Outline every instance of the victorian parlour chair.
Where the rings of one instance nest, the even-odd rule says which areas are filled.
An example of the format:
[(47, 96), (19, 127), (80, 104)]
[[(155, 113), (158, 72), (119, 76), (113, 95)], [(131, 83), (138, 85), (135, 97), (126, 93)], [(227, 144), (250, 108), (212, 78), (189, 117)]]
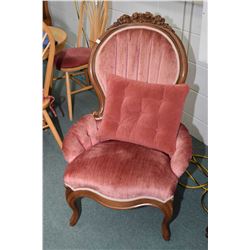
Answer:
[(101, 36), (92, 49), (89, 67), (89, 74), (99, 100), (99, 110), (92, 114), (86, 115), (70, 128), (63, 142), (63, 154), (68, 163), (64, 175), (64, 183), (66, 190), (66, 199), (73, 212), (70, 222), (71, 227), (76, 224), (80, 216), (80, 209), (77, 199), (84, 197), (91, 198), (107, 207), (115, 209), (129, 209), (147, 205), (157, 207), (163, 212), (162, 233), (164, 239), (169, 240), (170, 234), (168, 225), (173, 212), (173, 200), (179, 177), (183, 174), (188, 166), (192, 153), (192, 144), (190, 135), (184, 125), (180, 123), (184, 102), (189, 88), (185, 82), (188, 68), (186, 54), (182, 43), (173, 30), (160, 15), (154, 16), (150, 13), (145, 13), (135, 13), (131, 16), (123, 15)]
[(55, 52), (55, 40), (51, 31), (49, 27), (43, 22), (43, 52), (42, 54), (43, 60), (47, 59), (47, 63), (45, 73), (45, 77), (43, 89), (43, 129), (50, 128), (51, 131), (54, 137), (60, 148), (62, 148), (62, 141), (55, 126), (54, 125), (51, 119), (48, 111), (49, 109), (55, 114), (54, 110), (52, 106), (54, 99), (52, 96), (49, 96), (49, 89), (52, 81), (53, 73), (53, 67)]
[[(79, 21), (78, 23), (77, 44), (77, 48), (66, 48), (56, 55), (55, 60), (55, 65), (57, 70), (62, 71), (66, 80), (66, 89), (68, 108), (69, 119), (72, 121), (73, 117), (72, 96), (79, 93), (92, 89), (93, 85), (89, 85), (84, 82), (79, 80), (78, 75), (84, 75), (87, 83), (89, 83), (88, 70), (88, 65), (91, 52), (91, 48), (94, 43), (96, 38), (98, 37), (104, 32), (107, 21), (108, 4), (107, 1), (98, 1), (97, 4), (92, 1), (80, 1), (79, 11), (76, 4), (77, 13)], [(84, 31), (84, 13), (86, 14), (90, 28), (90, 35), (89, 42)], [(71, 86), (74, 81), (77, 85), (81, 87), (73, 91)], [(82, 44), (83, 37), (85, 37), (86, 42), (89, 47), (83, 47)], [(54, 79), (55, 80), (61, 79), (63, 77), (59, 77)]]

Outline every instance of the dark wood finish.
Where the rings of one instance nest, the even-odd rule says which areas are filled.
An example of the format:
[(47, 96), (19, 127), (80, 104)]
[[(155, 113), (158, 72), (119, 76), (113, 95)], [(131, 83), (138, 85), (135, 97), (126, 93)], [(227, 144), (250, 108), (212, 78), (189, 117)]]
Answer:
[(175, 33), (175, 32), (168, 23), (165, 23), (165, 19), (163, 18), (159, 15), (155, 15), (155, 17), (152, 13), (148, 12), (142, 13), (135, 12), (130, 16), (126, 14), (125, 14), (118, 18), (116, 22), (112, 23), (114, 24), (110, 26), (109, 29), (125, 24), (142, 23), (144, 24), (147, 23), (163, 27), (164, 29), (168, 29), (172, 31), (171, 32)]
[(143, 24), (144, 26), (148, 26), (152, 28), (157, 29), (165, 33), (171, 40), (175, 46), (179, 56), (180, 64), (180, 71), (179, 76), (175, 84), (181, 84), (185, 82), (187, 76), (188, 68), (187, 57), (185, 49), (182, 42), (179, 37), (175, 34), (174, 30), (171, 28), (169, 24), (165, 23), (165, 19), (158, 15), (155, 16), (147, 11), (146, 13), (135, 13), (131, 15), (133, 16), (125, 15), (121, 16), (99, 39), (101, 43), (97, 43), (93, 46), (89, 64), (89, 69), (88, 67), (90, 80), (94, 87), (98, 97), (99, 103), (99, 111), (94, 113), (95, 119), (101, 119), (103, 114), (105, 100), (105, 96), (99, 83), (96, 75), (95, 68), (95, 63), (96, 55), (100, 47), (111, 34), (125, 27), (134, 26), (139, 26)]
[(162, 235), (165, 240), (169, 240), (170, 238), (169, 223), (171, 219), (173, 212), (173, 199), (169, 200), (165, 203), (163, 203), (157, 200), (151, 199), (139, 199), (131, 201), (123, 201), (125, 202), (110, 200), (88, 190), (84, 190), (72, 191), (69, 187), (65, 187), (66, 189), (65, 193), (67, 202), (70, 207), (73, 211), (72, 215), (70, 219), (70, 225), (73, 226), (75, 225), (80, 217), (81, 211), (81, 203), (77, 204), (77, 200), (86, 197), (92, 199), (106, 207), (119, 210), (131, 209), (143, 206), (152, 206), (158, 208), (163, 212), (164, 216), (162, 223)]
[(52, 21), (49, 11), (48, 5), (48, 1), (43, 1), (43, 20), (48, 26), (52, 26)]

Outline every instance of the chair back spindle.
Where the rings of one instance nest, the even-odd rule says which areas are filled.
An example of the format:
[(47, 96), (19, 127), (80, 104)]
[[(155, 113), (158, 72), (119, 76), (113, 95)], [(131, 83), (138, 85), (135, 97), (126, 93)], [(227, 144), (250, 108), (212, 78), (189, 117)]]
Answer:
[(86, 13), (86, 17), (88, 21), (89, 27), (89, 47), (92, 48), (97, 38), (98, 39), (104, 32), (107, 24), (108, 16), (108, 2), (106, 1), (102, 1), (98, 0), (100, 1), (81, 1), (80, 4), (78, 18), (79, 18), (78, 29), (77, 43), (77, 47), (82, 47), (82, 42), (84, 30), (84, 13)]
[[(49, 27), (43, 21), (43, 31), (44, 33), (42, 41), (43, 41), (43, 50), (42, 55), (43, 61), (45, 58), (45, 56), (48, 52), (48, 56), (46, 56), (47, 60), (46, 73), (45, 72), (44, 90), (44, 95), (45, 97), (48, 96), (49, 92), (49, 90), (53, 76), (53, 66), (55, 54), (55, 40), (53, 35)], [(45, 42), (47, 38), (47, 43), (45, 43)]]

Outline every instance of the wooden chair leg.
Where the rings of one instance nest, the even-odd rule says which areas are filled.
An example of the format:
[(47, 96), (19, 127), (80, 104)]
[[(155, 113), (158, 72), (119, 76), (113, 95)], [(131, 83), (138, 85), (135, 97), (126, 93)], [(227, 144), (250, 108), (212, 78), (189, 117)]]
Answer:
[(169, 200), (165, 205), (164, 203), (164, 209), (163, 207), (164, 214), (164, 218), (162, 222), (162, 235), (165, 241), (166, 240), (170, 240), (170, 239), (169, 222), (172, 216), (173, 212), (173, 200)]
[(48, 88), (50, 89), (49, 93), (51, 93), (53, 86), (53, 78), (55, 70), (55, 66), (53, 66), (52, 75), (50, 83), (50, 87)]
[(66, 187), (65, 194), (67, 202), (70, 207), (73, 211), (73, 213), (70, 220), (70, 226), (74, 226), (77, 222), (80, 217), (81, 209), (82, 208), (78, 206), (77, 201), (77, 199), (80, 197), (75, 196), (75, 193), (70, 188)]
[(72, 122), (73, 117), (72, 112), (72, 101), (71, 90), (70, 81), (69, 72), (67, 72), (65, 73), (66, 77), (66, 88), (67, 96), (68, 108), (69, 118)]
[(85, 70), (84, 68), (84, 72), (85, 78), (87, 83), (90, 84), (90, 82), (88, 72), (88, 68), (86, 68)]
[(46, 122), (51, 130), (52, 133), (54, 137), (60, 148), (62, 148), (62, 141), (52, 121), (46, 109), (44, 109), (43, 112), (43, 116)]

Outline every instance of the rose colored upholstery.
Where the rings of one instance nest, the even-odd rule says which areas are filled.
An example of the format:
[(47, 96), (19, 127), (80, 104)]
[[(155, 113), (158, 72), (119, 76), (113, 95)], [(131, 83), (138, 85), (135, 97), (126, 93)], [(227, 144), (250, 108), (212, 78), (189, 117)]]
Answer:
[(131, 27), (127, 27), (120, 30), (111, 35), (101, 46), (98, 50), (95, 61), (95, 69), (96, 75), (105, 95), (106, 92), (106, 82), (109, 75), (112, 74), (135, 80), (151, 83), (174, 84), (176, 83), (179, 73), (179, 59), (177, 51), (169, 37), (158, 29), (153, 29), (152, 27), (144, 26), (135, 26)]
[(90, 115), (83, 116), (78, 122), (73, 125), (67, 133), (64, 139), (62, 148), (65, 160), (68, 162), (70, 162), (76, 157), (83, 152), (91, 148), (91, 147), (99, 142), (96, 136), (98, 127), (100, 122), (95, 120), (92, 114), (88, 114)]
[[(70, 128), (64, 139), (62, 150), (66, 161), (69, 163), (65, 169), (64, 184), (76, 190), (81, 189), (89, 189), (102, 195), (114, 199), (122, 199), (121, 197), (128, 199), (132, 199), (144, 196), (156, 195), (156, 198), (162, 200), (168, 199), (173, 193), (176, 187), (178, 177), (184, 172), (187, 167), (192, 154), (191, 138), (185, 126), (181, 124), (177, 136), (176, 151), (170, 159), (165, 153), (130, 143), (117, 141), (99, 142), (96, 135), (100, 126), (101, 121), (96, 121), (92, 115), (86, 115)], [(145, 187), (146, 183), (142, 179), (150, 177), (149, 183), (151, 191)], [(162, 186), (158, 186), (157, 182), (167, 182)], [(125, 187), (125, 183), (133, 185), (136, 190), (129, 186)], [(139, 178), (138, 172), (146, 172), (141, 175), (142, 180)], [(136, 188), (135, 181), (139, 181), (140, 185)], [(107, 181), (111, 176), (114, 180)], [(165, 176), (160, 177), (160, 173)], [(123, 182), (119, 183), (122, 178)], [(112, 191), (113, 187), (117, 188)], [(167, 179), (171, 176), (171, 180)], [(126, 174), (126, 177), (121, 177)], [(101, 171), (99, 174), (98, 169)]]
[(186, 127), (182, 124), (181, 124), (179, 129), (178, 134), (176, 141), (176, 149), (174, 153), (171, 158), (171, 166), (172, 170), (178, 178), (184, 173), (188, 166), (192, 156), (192, 139)]
[(90, 149), (82, 153), (68, 165), (64, 175), (64, 184), (74, 190), (92, 189), (91, 190), (110, 199), (119, 200), (131, 200), (141, 198), (150, 198), (157, 199), (164, 202), (173, 196), (177, 182), (177, 178), (171, 170), (169, 157), (163, 153), (134, 144), (125, 142), (113, 141), (101, 143), (94, 146)]
[[(186, 169), (192, 152), (191, 138), (186, 128), (181, 124), (175, 135), (176, 149), (170, 156), (164, 152), (129, 142), (111, 140), (103, 142), (99, 140), (97, 133), (105, 120), (96, 121), (91, 114), (84, 117), (69, 130), (63, 142), (63, 153), (68, 164), (65, 170), (64, 183), (73, 190), (90, 190), (112, 200), (132, 200), (140, 198), (151, 198), (164, 202), (173, 197), (179, 177)], [(101, 97), (107, 97), (107, 78), (111, 74), (138, 81), (146, 82), (147, 90), (144, 94), (150, 93), (158, 99), (164, 95), (150, 89), (151, 85), (163, 84), (171, 88), (177, 81), (183, 65), (180, 65), (179, 49), (174, 46), (171, 37), (160, 28), (141, 24), (122, 26), (113, 32), (93, 48), (90, 75), (97, 90), (102, 90), (97, 92), (100, 102), (103, 103)], [(151, 110), (153, 116), (160, 110), (158, 101), (154, 102), (150, 101), (141, 105), (147, 110)], [(137, 120), (146, 126), (148, 121), (147, 116), (142, 115), (141, 122), (137, 116)], [(135, 112), (133, 103), (136, 99), (131, 102), (125, 99), (129, 107)], [(164, 111), (158, 120), (165, 119), (168, 114)], [(141, 97), (142, 93), (135, 90), (136, 98)], [(121, 111), (115, 100), (114, 105), (116, 110)], [(160, 138), (162, 145), (168, 141)], [(108, 100), (104, 109), (109, 109)], [(181, 88), (188, 88), (184, 84)], [(147, 133), (144, 137), (149, 137)], [(117, 87), (121, 89), (122, 85)], [(174, 97), (170, 95), (170, 99)]]
[(59, 70), (62, 68), (70, 68), (77, 67), (83, 65), (88, 64), (91, 52), (91, 49), (89, 48), (84, 48), (81, 47), (77, 48), (67, 48), (63, 50), (55, 56), (55, 64), (57, 69)]
[(107, 83), (105, 106), (103, 118), (100, 128), (98, 132), (98, 136), (101, 141), (110, 140), (117, 140), (129, 142), (142, 145), (151, 148), (159, 150), (171, 155), (174, 153), (175, 149), (177, 132), (179, 128), (185, 99), (188, 92), (189, 88), (186, 84), (173, 85), (151, 84), (127, 79), (113, 75), (109, 76)]

